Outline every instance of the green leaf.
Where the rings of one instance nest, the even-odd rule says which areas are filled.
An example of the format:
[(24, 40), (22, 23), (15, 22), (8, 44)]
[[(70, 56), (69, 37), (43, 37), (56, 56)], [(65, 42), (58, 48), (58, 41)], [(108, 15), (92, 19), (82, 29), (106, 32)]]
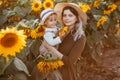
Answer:
[(2, 56), (0, 56), (0, 75), (3, 74), (3, 70), (5, 66), (6, 62), (5, 63), (5, 58)]
[(46, 80), (62, 80), (62, 76), (59, 70), (55, 70), (51, 73), (47, 73)]
[(26, 66), (23, 62), (23, 60), (22, 62), (19, 58), (15, 57), (14, 64), (17, 69), (21, 71), (23, 71), (29, 76), (30, 76), (29, 72)]
[(120, 11), (120, 4), (118, 7), (118, 11)]
[(10, 65), (13, 60), (14, 59), (10, 56), (7, 57), (9, 57), (9, 61), (7, 63), (5, 57), (1, 56), (0, 57), (0, 75), (3, 74), (4, 74), (5, 69)]
[(17, 15), (24, 17), (26, 15), (21, 7), (17, 6), (12, 10), (17, 13)]
[(2, 15), (1, 17), (0, 15), (0, 23), (1, 27), (7, 20), (7, 17)]
[[(26, 25), (32, 27), (30, 28), (34, 28), (36, 24), (40, 23), (38, 21), (38, 19), (32, 19), (28, 21), (26, 21)], [(32, 16), (31, 15), (31, 17), (32, 17)]]
[(93, 59), (97, 62), (99, 58), (99, 56), (97, 52), (95, 51), (95, 47), (91, 53), (90, 52), (92, 59)]
[(23, 10), (24, 15), (25, 14), (29, 14), (31, 12), (31, 8), (22, 8)]
[(28, 80), (26, 75), (23, 73), (18, 73), (16, 74), (15, 75), (15, 79), (13, 80)]
[(96, 20), (100, 19), (101, 15), (93, 15), (95, 20)]
[(35, 15), (29, 15), (25, 18), (28, 20), (35, 19)]
[(117, 11), (117, 10), (113, 12), (113, 17), (117, 22), (117, 19), (120, 19), (120, 11)]
[(93, 29), (92, 30), (96, 32), (97, 30), (95, 21), (91, 20), (89, 24), (91, 26), (89, 27)]
[(15, 15), (15, 12), (11, 10), (3, 10), (3, 14), (5, 17), (9, 17), (10, 16)]
[(95, 41), (96, 41), (94, 36), (93, 35), (89, 35), (88, 37), (87, 35), (87, 43), (90, 49), (91, 47), (91, 50), (94, 46)]
[(60, 72), (58, 71), (60, 70), (56, 70), (53, 72), (56, 78), (56, 80), (62, 80), (62, 76)]
[(19, 2), (21, 6), (22, 5), (28, 2), (28, 0), (18, 0), (18, 4)]
[(5, 10), (7, 9), (3, 10), (3, 15), (7, 15), (9, 10)]
[(102, 15), (103, 13), (101, 9), (99, 8), (100, 9), (93, 8), (89, 11), (93, 14), (91, 15)]

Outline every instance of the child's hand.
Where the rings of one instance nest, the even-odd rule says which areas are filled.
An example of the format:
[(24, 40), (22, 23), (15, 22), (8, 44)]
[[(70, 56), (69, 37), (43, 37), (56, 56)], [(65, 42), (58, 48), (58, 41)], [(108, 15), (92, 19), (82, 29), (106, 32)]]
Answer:
[(61, 40), (65, 37), (65, 33), (64, 33), (60, 35), (59, 36)]

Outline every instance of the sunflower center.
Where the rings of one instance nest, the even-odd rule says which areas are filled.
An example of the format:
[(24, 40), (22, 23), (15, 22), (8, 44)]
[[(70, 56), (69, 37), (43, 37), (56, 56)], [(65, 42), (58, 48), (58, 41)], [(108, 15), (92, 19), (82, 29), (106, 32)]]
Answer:
[(38, 30), (38, 32), (43, 32), (44, 31), (43, 27), (39, 27)]
[(35, 5), (35, 8), (38, 8), (39, 6), (39, 4), (37, 2)]
[(47, 7), (50, 7), (51, 4), (48, 2), (46, 4)]
[(18, 39), (18, 36), (15, 34), (11, 33), (7, 33), (1, 40), (1, 44), (2, 46), (7, 48), (11, 47), (15, 45)]
[(106, 9), (108, 11), (112, 9), (112, 7), (110, 7)]

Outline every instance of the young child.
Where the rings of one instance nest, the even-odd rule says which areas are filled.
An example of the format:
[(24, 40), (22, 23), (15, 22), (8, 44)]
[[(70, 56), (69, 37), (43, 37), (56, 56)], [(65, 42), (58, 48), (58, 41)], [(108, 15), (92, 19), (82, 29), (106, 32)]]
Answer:
[[(40, 16), (41, 20), (41, 25), (44, 25), (45, 27), (45, 31), (43, 36), (43, 40), (41, 45), (39, 49), (40, 53), (41, 55), (42, 53), (42, 56), (46, 57), (44, 58), (49, 60), (56, 61), (58, 59), (58, 55), (52, 54), (53, 53), (50, 49), (46, 49), (48, 48), (44, 45), (46, 44), (51, 46), (55, 46), (53, 47), (56, 52), (57, 50), (58, 45), (61, 43), (61, 40), (64, 34), (62, 35), (58, 35), (57, 19), (57, 14), (53, 11), (55, 10), (48, 8), (50, 9), (46, 9), (42, 11)], [(56, 80), (62, 80), (62, 76), (60, 72), (58, 72), (60, 71), (56, 69), (50, 73), (47, 74), (47, 78), (49, 78), (49, 77), (54, 79), (54, 80), (58, 79)], [(62, 61), (63, 64), (60, 64), (59, 67), (60, 67), (64, 64)], [(55, 78), (55, 74), (57, 74), (57, 75)], [(53, 76), (54, 74), (54, 78)]]
[[(58, 33), (57, 20), (57, 16), (53, 9), (49, 9), (51, 8), (47, 9), (46, 9), (42, 11), (40, 16), (41, 20), (41, 25), (43, 25), (47, 28), (45, 28), (45, 32), (43, 36), (43, 40), (44, 38), (43, 43), (46, 41), (47, 43), (48, 44), (55, 47), (57, 50), (58, 44), (62, 43), (61, 42), (61, 39), (63, 35), (57, 36), (56, 34)], [(39, 49), (41, 54), (45, 55), (47, 53), (51, 53), (51, 51), (49, 50), (46, 49), (48, 48), (45, 48), (43, 44), (39, 47), (41, 48)]]

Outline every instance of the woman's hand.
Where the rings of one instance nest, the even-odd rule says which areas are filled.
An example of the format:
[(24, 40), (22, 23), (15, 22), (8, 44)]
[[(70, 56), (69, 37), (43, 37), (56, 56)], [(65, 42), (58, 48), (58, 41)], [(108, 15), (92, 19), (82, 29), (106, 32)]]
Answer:
[(63, 38), (64, 40), (65, 35), (65, 33), (60, 35), (59, 36), (62, 42)]
[(51, 46), (45, 41), (44, 40), (43, 44), (45, 47), (45, 49), (46, 47), (48, 51), (53, 52), (51, 54), (58, 56), (61, 60), (63, 56), (64, 55), (60, 53), (55, 47)]

